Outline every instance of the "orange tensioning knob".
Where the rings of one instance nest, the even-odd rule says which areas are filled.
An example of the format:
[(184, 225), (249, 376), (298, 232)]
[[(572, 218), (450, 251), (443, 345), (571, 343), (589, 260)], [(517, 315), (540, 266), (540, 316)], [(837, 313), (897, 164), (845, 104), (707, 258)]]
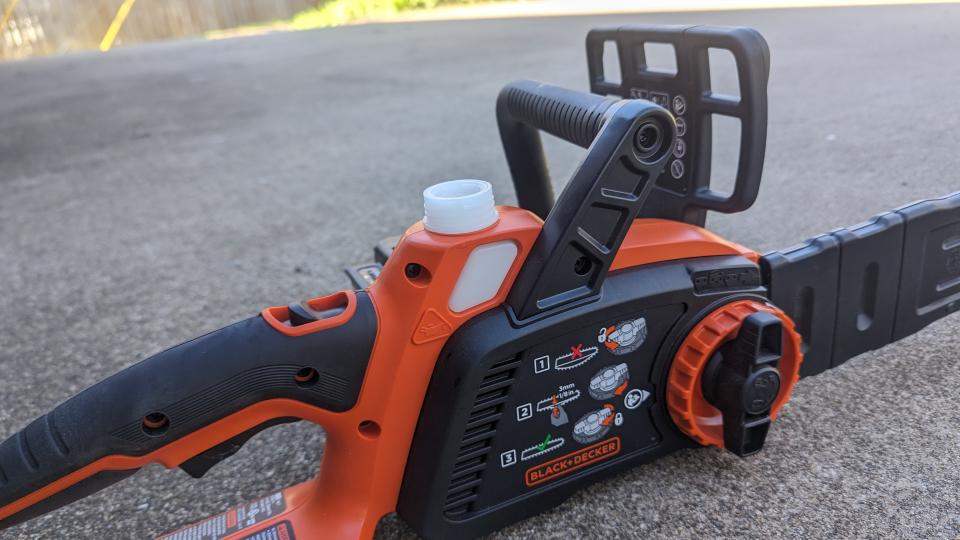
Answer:
[(793, 387), (799, 378), (799, 371), (802, 360), (801, 346), (802, 338), (796, 331), (793, 322), (783, 311), (755, 300), (741, 300), (724, 305), (708, 315), (694, 327), (680, 346), (669, 371), (667, 387), (667, 405), (671, 417), (680, 430), (701, 444), (724, 448), (723, 420), (721, 412), (705, 398), (702, 390), (703, 376), (709, 362), (724, 344), (736, 338), (745, 319), (758, 312), (767, 312), (779, 318), (783, 324), (783, 345), (778, 367), (781, 381), (779, 391), (770, 408), (769, 419), (774, 420), (782, 407), (788, 401)]

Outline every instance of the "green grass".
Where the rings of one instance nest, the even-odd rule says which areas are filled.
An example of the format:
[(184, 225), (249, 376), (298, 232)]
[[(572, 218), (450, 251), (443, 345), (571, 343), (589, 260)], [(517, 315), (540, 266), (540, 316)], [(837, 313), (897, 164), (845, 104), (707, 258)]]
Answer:
[(342, 25), (353, 21), (388, 17), (402, 11), (434, 8), (440, 4), (461, 4), (474, 3), (474, 0), (329, 0), (295, 15), (291, 21), (292, 28), (305, 29), (318, 28)]
[(273, 30), (302, 30), (338, 26), (357, 21), (376, 19), (385, 19), (403, 11), (426, 10), (445, 5), (457, 5), (506, 1), (504, 0), (326, 0), (313, 7), (298, 13), (288, 20), (266, 21), (228, 29), (209, 31), (205, 33), (206, 38), (214, 39), (246, 34), (255, 34)]

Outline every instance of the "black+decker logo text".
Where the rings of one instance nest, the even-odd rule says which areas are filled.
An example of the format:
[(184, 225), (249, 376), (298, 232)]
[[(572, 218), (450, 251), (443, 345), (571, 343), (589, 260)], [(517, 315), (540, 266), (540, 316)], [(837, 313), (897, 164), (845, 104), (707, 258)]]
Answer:
[(619, 453), (621, 449), (620, 437), (613, 437), (537, 466), (532, 467), (525, 472), (525, 482), (528, 488), (574, 471), (583, 467), (603, 460)]

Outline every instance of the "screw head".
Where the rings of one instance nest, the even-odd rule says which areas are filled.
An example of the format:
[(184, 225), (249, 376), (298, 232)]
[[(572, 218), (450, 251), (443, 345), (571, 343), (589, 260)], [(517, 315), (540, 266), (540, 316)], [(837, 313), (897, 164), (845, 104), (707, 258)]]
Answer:
[(419, 277), (423, 270), (422, 266), (416, 263), (410, 263), (405, 266), (405, 274), (408, 278), (413, 279)]

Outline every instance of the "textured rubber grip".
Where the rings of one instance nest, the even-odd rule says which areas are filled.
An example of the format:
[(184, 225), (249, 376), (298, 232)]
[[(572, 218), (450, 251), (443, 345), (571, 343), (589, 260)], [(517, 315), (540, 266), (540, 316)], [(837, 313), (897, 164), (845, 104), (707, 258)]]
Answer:
[(554, 195), (538, 130), (544, 131), (579, 146), (589, 147), (603, 126), (618, 100), (548, 85), (533, 81), (521, 80), (506, 85), (499, 95), (497, 102), (497, 119), (506, 158), (517, 194), (519, 206), (532, 212), (545, 219), (554, 204)]
[[(136, 471), (114, 466), (93, 476), (85, 476), (28, 507), (10, 506), (31, 494), (102, 459), (112, 456), (144, 456), (248, 406), (270, 399), (287, 398), (335, 412), (348, 410), (356, 403), (377, 332), (377, 317), (372, 303), (365, 293), (357, 292), (355, 310), (335, 326), (298, 336), (284, 334), (260, 316), (244, 320), (154, 355), (77, 394), (0, 444), (0, 529), (51, 510), (109, 485)], [(197, 447), (196, 456), (209, 449)]]
[(529, 126), (549, 133), (562, 139), (585, 148), (590, 145), (604, 124), (607, 112), (618, 100), (527, 80), (511, 82), (503, 88), (498, 98), (498, 117), (516, 122), (521, 122)]

